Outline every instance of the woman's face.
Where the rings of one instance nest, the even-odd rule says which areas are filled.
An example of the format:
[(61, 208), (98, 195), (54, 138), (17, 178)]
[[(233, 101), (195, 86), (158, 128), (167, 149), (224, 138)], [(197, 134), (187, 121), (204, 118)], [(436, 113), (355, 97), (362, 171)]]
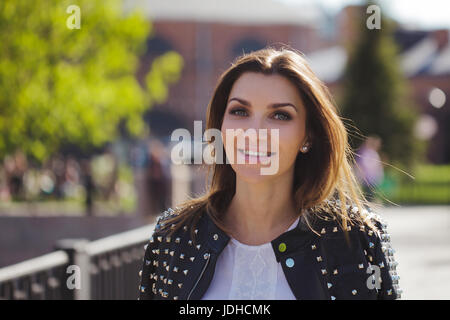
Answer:
[[(287, 79), (280, 75), (268, 75), (252, 72), (246, 72), (239, 77), (233, 86), (228, 99), (221, 130), (225, 150), (229, 162), (239, 178), (249, 182), (258, 182), (285, 174), (293, 174), (295, 161), (300, 149), (306, 141), (305, 123), (306, 117), (306, 111), (296, 87)], [(274, 164), (278, 161), (278, 166), (268, 174), (261, 174), (261, 168), (275, 168)], [(261, 129), (267, 129), (267, 135), (265, 136)], [(276, 133), (271, 129), (278, 129), (278, 140)], [(247, 139), (243, 131), (247, 131)], [(231, 136), (229, 132), (235, 132)], [(250, 134), (252, 130), (255, 134)]]

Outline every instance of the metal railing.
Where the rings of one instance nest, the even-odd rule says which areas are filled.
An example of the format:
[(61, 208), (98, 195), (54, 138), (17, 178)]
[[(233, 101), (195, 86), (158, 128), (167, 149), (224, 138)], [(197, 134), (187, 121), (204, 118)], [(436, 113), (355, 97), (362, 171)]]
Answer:
[(146, 226), (90, 242), (84, 239), (65, 239), (58, 241), (55, 247), (56, 251), (42, 256), (0, 269), (0, 299), (14, 300), (18, 299), (69, 300), (73, 299), (82, 300), (137, 300), (139, 292), (138, 288), (140, 279), (138, 273), (141, 267), (145, 250), (144, 246), (148, 241), (154, 229), (155, 223)]
[(64, 291), (61, 287), (61, 281), (64, 276), (66, 266), (69, 262), (68, 255), (63, 250), (59, 250), (52, 253), (44, 255), (40, 257), (22, 262), (11, 266), (0, 269), (0, 299), (16, 300), (29, 299), (62, 299), (67, 298)]

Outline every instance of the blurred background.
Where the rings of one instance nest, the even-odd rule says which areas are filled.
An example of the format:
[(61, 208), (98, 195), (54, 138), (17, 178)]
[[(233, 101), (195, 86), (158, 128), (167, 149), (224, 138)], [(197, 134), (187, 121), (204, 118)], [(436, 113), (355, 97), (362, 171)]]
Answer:
[[(87, 0), (29, 1), (2, 0), (0, 4), (0, 299), (136, 299), (144, 246), (151, 232), (155, 217), (189, 197), (201, 194), (205, 186), (205, 169), (198, 165), (175, 165), (171, 160), (171, 134), (177, 128), (187, 128), (193, 136), (194, 120), (202, 120), (204, 130), (207, 105), (219, 76), (240, 53), (286, 44), (303, 52), (316, 74), (330, 89), (348, 128), (357, 164), (355, 170), (369, 199), (383, 206), (379, 213), (387, 220), (396, 257), (404, 299), (449, 299), (450, 268), (450, 4), (447, 0), (409, 1), (293, 0), (123, 0), (91, 1)], [(81, 267), (81, 290), (71, 290), (67, 285), (66, 267), (73, 264)], [(376, 13), (381, 13), (380, 28), (373, 28)], [(367, 10), (374, 3), (379, 10)]]

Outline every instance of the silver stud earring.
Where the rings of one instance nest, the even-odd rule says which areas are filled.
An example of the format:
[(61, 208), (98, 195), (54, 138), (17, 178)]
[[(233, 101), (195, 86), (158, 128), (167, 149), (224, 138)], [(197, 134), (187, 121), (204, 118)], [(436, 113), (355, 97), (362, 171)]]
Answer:
[(301, 148), (301, 152), (305, 153), (308, 152), (310, 145), (309, 141), (308, 143), (307, 141)]

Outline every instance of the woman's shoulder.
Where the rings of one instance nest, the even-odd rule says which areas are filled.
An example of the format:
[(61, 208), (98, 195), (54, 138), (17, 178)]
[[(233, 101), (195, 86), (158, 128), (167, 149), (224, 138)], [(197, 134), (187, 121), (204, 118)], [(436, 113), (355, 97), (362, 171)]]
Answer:
[[(388, 224), (385, 218), (371, 207), (367, 205), (359, 206), (352, 202), (345, 204), (345, 210), (342, 210), (343, 206), (339, 200), (327, 201), (326, 205), (317, 206), (309, 209), (307, 215), (311, 224), (320, 236), (326, 237), (344, 233), (348, 231), (352, 233), (357, 233), (368, 241), (372, 242), (378, 239), (383, 244), (390, 245), (390, 236), (388, 233)], [(341, 215), (343, 211), (347, 214), (345, 216)]]
[[(345, 205), (345, 210), (347, 214), (347, 219), (336, 213), (341, 211), (342, 205), (339, 201), (332, 201), (327, 209), (322, 209), (317, 212), (315, 221), (318, 228), (318, 233), (325, 238), (335, 238), (347, 232), (354, 235), (353, 239), (359, 239), (365, 247), (381, 252), (388, 258), (393, 261), (395, 251), (392, 246), (391, 237), (388, 231), (388, 223), (385, 218), (371, 207), (367, 205), (362, 208), (352, 203)], [(347, 220), (345, 225), (343, 220)]]
[(205, 224), (203, 211), (194, 209), (195, 213), (194, 215), (192, 211), (185, 211), (189, 209), (183, 207), (170, 207), (168, 208), (156, 217), (156, 221), (151, 239), (157, 238), (155, 239), (161, 240), (161, 238), (166, 239), (168, 243), (172, 239), (186, 238), (188, 240), (198, 238), (199, 233), (204, 229)]
[[(342, 220), (338, 215), (330, 215), (326, 218), (320, 220), (320, 227), (318, 231), (323, 241), (326, 251), (331, 253), (338, 261), (351, 261), (356, 256), (359, 258), (364, 257), (368, 266), (374, 270), (378, 268), (382, 283), (383, 290), (379, 293), (381, 298), (390, 299), (400, 298), (402, 291), (399, 287), (399, 276), (397, 272), (397, 262), (394, 256), (395, 251), (392, 246), (390, 234), (388, 232), (388, 224), (385, 218), (370, 207), (366, 206), (362, 209), (356, 205), (348, 204), (346, 208), (349, 219), (357, 219), (359, 223), (352, 225), (348, 224), (345, 231), (341, 226)], [(348, 246), (346, 241), (337, 241), (340, 239), (346, 239), (348, 233), (350, 242), (354, 241), (359, 242), (356, 246), (352, 245)], [(339, 203), (334, 203), (331, 210), (337, 211), (341, 208)], [(361, 262), (355, 260), (355, 270), (360, 270)], [(345, 257), (347, 253), (355, 256), (353, 258)]]
[(176, 206), (174, 210), (172, 207), (169, 207), (159, 215), (156, 217), (155, 232), (161, 230), (165, 226), (167, 222), (174, 218), (178, 216), (181, 210), (177, 207)]

